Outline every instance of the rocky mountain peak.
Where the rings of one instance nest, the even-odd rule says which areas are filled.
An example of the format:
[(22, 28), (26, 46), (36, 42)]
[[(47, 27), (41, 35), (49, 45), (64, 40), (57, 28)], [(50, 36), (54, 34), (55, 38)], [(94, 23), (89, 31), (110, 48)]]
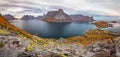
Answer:
[(50, 11), (45, 15), (43, 19), (44, 21), (53, 22), (71, 22), (72, 20), (72, 18), (67, 14), (62, 10), (64, 9), (58, 9), (58, 11)]

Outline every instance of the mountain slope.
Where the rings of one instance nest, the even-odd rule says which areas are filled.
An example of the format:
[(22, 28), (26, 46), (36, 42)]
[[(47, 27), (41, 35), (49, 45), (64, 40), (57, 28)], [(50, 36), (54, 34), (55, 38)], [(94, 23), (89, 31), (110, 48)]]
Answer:
[(13, 32), (14, 34), (15, 32), (18, 36), (19, 34), (22, 35), (27, 38), (31, 40), (36, 43), (47, 43), (45, 42), (41, 39), (42, 38), (37, 37), (34, 35), (32, 35), (25, 31), (16, 27), (8, 22), (0, 13), (0, 26)]
[(25, 31), (18, 28), (9, 23), (1, 14), (0, 16), (0, 26), (7, 28), (16, 32), (22, 33), (22, 34), (27, 36), (30, 37), (30, 34), (26, 32)]

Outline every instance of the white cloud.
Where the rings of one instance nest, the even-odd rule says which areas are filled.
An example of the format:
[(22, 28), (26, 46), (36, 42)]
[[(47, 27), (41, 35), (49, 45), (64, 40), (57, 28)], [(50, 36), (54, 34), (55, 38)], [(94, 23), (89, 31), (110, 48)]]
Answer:
[(24, 8), (16, 7), (13, 7), (6, 9), (6, 11), (11, 12), (20, 12), (24, 10)]
[[(3, 12), (1, 13), (10, 13), (16, 15), (20, 14), (21, 16), (21, 13), (19, 12), (27, 11), (23, 13), (25, 14), (29, 14), (28, 13), (32, 14), (36, 14), (36, 15), (40, 14), (40, 15), (45, 13), (51, 10), (55, 10), (59, 8), (63, 8), (67, 13), (71, 14), (75, 14), (79, 12), (80, 11), (85, 11), (86, 13), (87, 15), (87, 13), (90, 14), (104, 15), (115, 16), (120, 16), (120, 10), (119, 12), (120, 8), (120, 0), (1, 0), (0, 4), (0, 8), (3, 8), (1, 9), (0, 10), (1, 11)], [(38, 12), (38, 14), (36, 10), (40, 11)], [(31, 10), (31, 12), (29, 11), (27, 10)], [(92, 11), (90, 12), (88, 13), (88, 11)], [(32, 7), (32, 11), (31, 9)], [(43, 12), (40, 12), (41, 11)]]

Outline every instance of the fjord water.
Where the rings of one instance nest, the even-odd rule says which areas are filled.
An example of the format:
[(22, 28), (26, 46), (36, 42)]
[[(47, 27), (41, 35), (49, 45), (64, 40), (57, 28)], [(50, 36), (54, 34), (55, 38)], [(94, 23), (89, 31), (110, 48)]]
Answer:
[(11, 23), (14, 25), (17, 27), (18, 27), (25, 30), (26, 31), (32, 34), (36, 34), (41, 37), (48, 38), (59, 38), (63, 37), (63, 38), (75, 36), (80, 36), (84, 35), (87, 30), (91, 29), (95, 29), (96, 28), (95, 25), (91, 24), (92, 23), (80, 22), (73, 22), (69, 23), (68, 21), (68, 23), (66, 22), (54, 23), (46, 22), (35, 19), (33, 20), (15, 20)]

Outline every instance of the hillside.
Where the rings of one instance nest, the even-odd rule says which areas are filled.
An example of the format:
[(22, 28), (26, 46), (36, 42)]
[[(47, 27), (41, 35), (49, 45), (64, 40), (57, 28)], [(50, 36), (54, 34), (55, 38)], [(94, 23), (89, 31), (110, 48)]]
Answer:
[(41, 38), (37, 37), (34, 37), (34, 35), (32, 35), (25, 31), (16, 27), (8, 22), (0, 13), (0, 24), (1, 28), (4, 28), (14, 33), (16, 33), (16, 35), (20, 35), (19, 34), (24, 36), (25, 37), (26, 37), (31, 40), (35, 42), (41, 42), (46, 43), (43, 41), (39, 39)]
[(120, 44), (119, 46), (120, 41), (120, 37), (112, 35), (112, 32), (104, 30), (98, 29), (92, 30), (88, 30), (85, 34), (85, 36), (82, 36), (70, 37), (66, 39), (55, 39), (51, 38), (51, 39), (36, 37), (38, 36), (32, 35), (30, 34), (25, 31), (15, 27), (16, 26), (11, 25), (7, 20), (0, 15), (0, 57), (120, 57), (120, 48), (119, 50)]

